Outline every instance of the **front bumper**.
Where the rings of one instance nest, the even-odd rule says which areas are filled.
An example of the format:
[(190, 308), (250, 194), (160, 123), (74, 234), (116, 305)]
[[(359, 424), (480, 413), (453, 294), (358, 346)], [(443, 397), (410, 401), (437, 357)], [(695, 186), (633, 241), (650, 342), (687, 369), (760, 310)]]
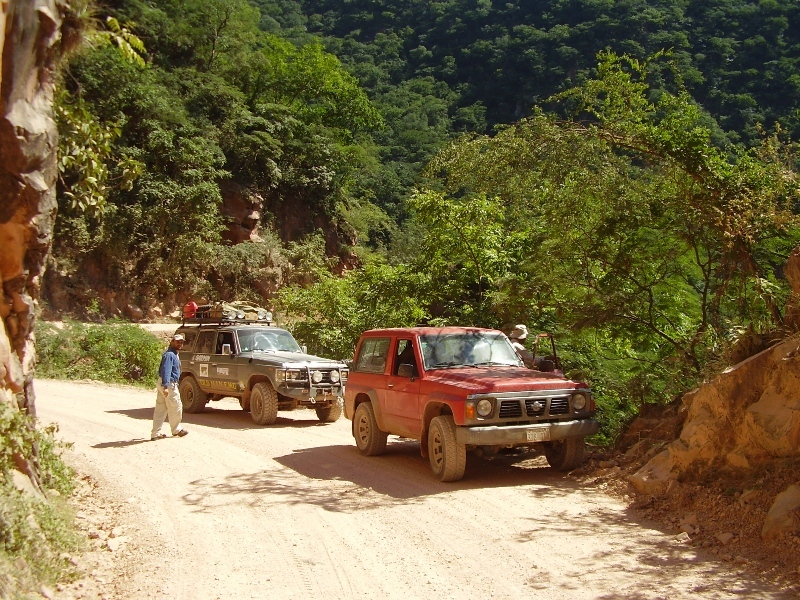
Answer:
[(285, 384), (278, 384), (276, 391), (283, 395), (302, 401), (307, 401), (313, 404), (319, 402), (327, 402), (344, 396), (344, 389), (340, 386), (316, 387), (299, 387), (296, 385), (289, 386)]
[(577, 420), (522, 425), (500, 426), (456, 427), (456, 438), (459, 443), (466, 445), (521, 445), (539, 442), (560, 440), (569, 438), (584, 437), (594, 434), (599, 430), (599, 423), (594, 418)]

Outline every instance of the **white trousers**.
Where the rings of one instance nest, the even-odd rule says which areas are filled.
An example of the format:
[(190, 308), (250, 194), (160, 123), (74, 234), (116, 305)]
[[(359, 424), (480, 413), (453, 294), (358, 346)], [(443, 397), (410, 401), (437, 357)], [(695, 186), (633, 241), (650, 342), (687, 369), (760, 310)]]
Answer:
[(168, 419), (172, 434), (175, 435), (181, 428), (180, 424), (182, 417), (182, 404), (178, 390), (178, 383), (172, 383), (168, 386), (166, 395), (160, 378), (159, 378), (157, 386), (157, 395), (152, 428), (151, 437), (159, 433), (165, 420)]

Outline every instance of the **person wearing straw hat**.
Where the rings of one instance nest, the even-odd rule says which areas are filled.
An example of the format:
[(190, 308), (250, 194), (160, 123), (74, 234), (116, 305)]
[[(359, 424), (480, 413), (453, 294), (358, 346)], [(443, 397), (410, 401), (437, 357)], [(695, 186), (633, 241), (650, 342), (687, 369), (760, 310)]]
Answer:
[(517, 324), (509, 335), (513, 347), (519, 357), (528, 368), (533, 368), (534, 357), (532, 353), (524, 346), (524, 342), (528, 335), (528, 331), (526, 325), (522, 324)]
[(167, 436), (160, 432), (166, 418), (168, 419), (173, 437), (183, 437), (189, 433), (181, 426), (182, 412), (182, 404), (178, 389), (181, 372), (181, 364), (178, 352), (182, 347), (185, 339), (182, 334), (176, 333), (172, 338), (169, 346), (162, 356), (159, 371), (156, 404), (154, 412), (151, 436), (152, 441), (163, 439)]

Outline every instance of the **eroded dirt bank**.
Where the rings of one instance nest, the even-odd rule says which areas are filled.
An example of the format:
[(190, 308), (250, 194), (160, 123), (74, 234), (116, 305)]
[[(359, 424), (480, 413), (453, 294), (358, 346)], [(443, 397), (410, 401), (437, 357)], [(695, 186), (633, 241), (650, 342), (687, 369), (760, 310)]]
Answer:
[(256, 427), (233, 399), (211, 404), (207, 413), (187, 416), (188, 437), (149, 442), (153, 393), (132, 388), (36, 380), (41, 421), (59, 423), (63, 439), (74, 442), (70, 460), (89, 477), (83, 489), (83, 515), (98, 550), (83, 561), (95, 573), (80, 584), (55, 591), (54, 598), (152, 598), (522, 598), (796, 598), (796, 592), (777, 582), (760, 581), (742, 565), (727, 563), (703, 549), (681, 542), (675, 534), (640, 518), (625, 501), (577, 479), (552, 471), (543, 460), (504, 456), (488, 462), (470, 456), (464, 481), (445, 485), (434, 480), (415, 443), (393, 439), (386, 455), (367, 459), (356, 452), (346, 419), (327, 425), (318, 424), (312, 411), (283, 412), (275, 427)]

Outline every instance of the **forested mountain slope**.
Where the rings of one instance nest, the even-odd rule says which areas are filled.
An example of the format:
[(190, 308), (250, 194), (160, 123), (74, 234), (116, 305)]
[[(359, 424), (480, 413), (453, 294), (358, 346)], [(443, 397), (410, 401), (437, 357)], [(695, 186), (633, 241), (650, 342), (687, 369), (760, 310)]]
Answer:
[[(409, 216), (405, 202), (424, 165), (451, 138), (465, 132), (483, 133), (531, 114), (533, 106), (585, 79), (592, 72), (598, 51), (608, 48), (640, 59), (669, 48), (689, 92), (708, 114), (716, 143), (757, 143), (761, 129), (780, 125), (795, 138), (800, 129), (800, 7), (794, 2), (581, 1), (493, 3), (487, 0), (455, 0), (440, 2), (293, 0), (260, 0), (225, 2), (115, 0), (99, 8), (116, 17), (143, 40), (148, 68), (142, 69), (108, 48), (91, 51), (71, 63), (61, 115), (92, 118), (107, 135), (105, 159), (112, 165), (104, 229), (109, 235), (148, 239), (146, 250), (135, 251), (136, 269), (120, 264), (131, 259), (130, 249), (103, 239), (81, 242), (93, 226), (71, 195), (92, 176), (81, 163), (62, 177), (62, 224), (57, 253), (65, 274), (92, 255), (91, 269), (110, 273), (108, 283), (132, 275), (147, 296), (174, 292), (157, 283), (153, 266), (166, 258), (165, 236), (186, 247), (179, 267), (199, 272), (190, 289), (212, 279), (204, 293), (218, 294), (222, 287), (252, 288), (253, 278), (231, 281), (229, 267), (202, 268), (188, 260), (188, 252), (204, 252), (228, 225), (227, 240), (242, 241), (261, 223), (286, 243), (321, 229), (326, 253), (352, 264), (347, 248), (356, 242), (391, 248), (397, 224)], [(253, 251), (249, 259), (276, 280), (260, 289), (266, 295), (284, 283), (282, 260)], [(197, 217), (177, 220), (147, 208), (177, 194), (176, 208), (190, 202)], [(673, 75), (664, 69), (653, 74), (655, 87), (674, 85)], [(210, 182), (223, 180), (227, 206), (220, 210), (221, 195)], [(144, 212), (155, 217), (150, 225), (132, 223)], [(154, 223), (165, 219), (177, 226), (165, 230)], [(394, 251), (408, 246), (401, 235)], [(351, 80), (332, 55), (356, 78)], [(331, 54), (321, 53), (320, 39)], [(59, 291), (50, 299), (58, 305)]]
[[(609, 49), (642, 59), (660, 50), (671, 50), (690, 93), (719, 124), (717, 143), (727, 139), (752, 145), (759, 137), (759, 127), (772, 128), (777, 122), (795, 138), (800, 131), (800, 6), (789, 0), (770, 2), (723, 0), (708, 2), (679, 0), (610, 2), (599, 0), (492, 2), (488, 0), (454, 0), (435, 2), (391, 0), (338, 2), (334, 0), (253, 0), (262, 10), (262, 26), (286, 32), (300, 41), (310, 33), (323, 36), (327, 47), (355, 74), (386, 117), (391, 130), (381, 139), (384, 159), (414, 164), (425, 160), (444, 134), (468, 131), (484, 132), (496, 124), (510, 123), (530, 114), (533, 106), (582, 80), (594, 67), (598, 51)], [(389, 205), (397, 200), (384, 196), (382, 200)]]

